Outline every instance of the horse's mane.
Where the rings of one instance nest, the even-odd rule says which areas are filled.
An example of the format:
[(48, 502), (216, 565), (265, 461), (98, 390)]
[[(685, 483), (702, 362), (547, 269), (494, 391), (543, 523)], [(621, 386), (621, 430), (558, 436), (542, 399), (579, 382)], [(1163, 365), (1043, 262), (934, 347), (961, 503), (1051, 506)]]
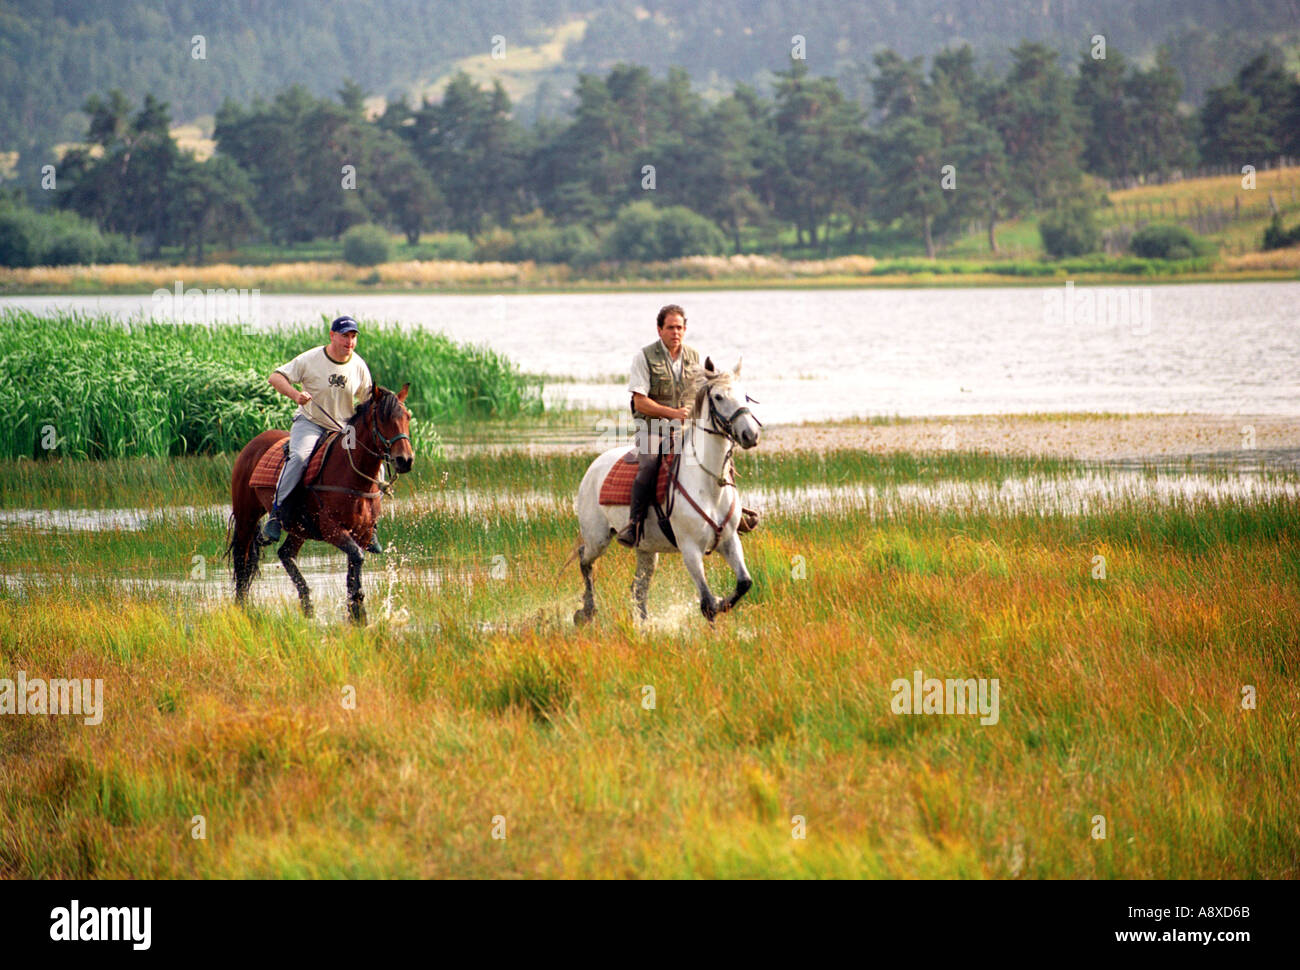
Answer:
[(381, 386), (377, 405), (373, 396), (367, 398), (358, 406), (352, 417), (344, 423), (350, 426), (357, 426), (369, 416), (371, 407), (378, 407), (378, 418), (383, 421), (395, 420), (403, 411), (403, 406), (395, 393)]
[(691, 369), (690, 386), (693, 402), (689, 417), (697, 420), (703, 412), (705, 404), (705, 396), (712, 387), (720, 387), (731, 388), (733, 375), (729, 372), (723, 371), (717, 371), (711, 377), (707, 376), (702, 366), (697, 365)]

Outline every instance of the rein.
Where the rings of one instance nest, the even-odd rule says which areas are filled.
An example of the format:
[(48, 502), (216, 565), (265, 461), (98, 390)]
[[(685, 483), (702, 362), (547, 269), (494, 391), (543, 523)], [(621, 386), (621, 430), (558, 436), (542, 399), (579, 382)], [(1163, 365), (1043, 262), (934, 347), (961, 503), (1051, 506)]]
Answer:
[[(362, 440), (361, 445), (368, 453), (381, 458), (389, 481), (386, 482), (365, 474), (358, 469), (353, 458), (351, 448), (343, 447), (350, 465), (357, 476), (379, 486), (379, 491), (365, 492), (341, 486), (323, 485), (312, 485), (308, 487), (318, 491), (334, 491), (364, 498), (377, 498), (383, 495), (392, 495), (396, 479), (392, 466), (391, 448), (396, 442), (403, 439), (410, 440), (409, 435), (401, 432), (389, 439), (379, 431), (377, 407), (373, 404), (369, 407), (371, 422), (371, 430), (377, 444), (382, 443), (385, 450), (381, 453), (369, 447)], [(342, 434), (346, 434), (347, 427), (322, 407), (318, 405), (320, 412), (333, 422)]]

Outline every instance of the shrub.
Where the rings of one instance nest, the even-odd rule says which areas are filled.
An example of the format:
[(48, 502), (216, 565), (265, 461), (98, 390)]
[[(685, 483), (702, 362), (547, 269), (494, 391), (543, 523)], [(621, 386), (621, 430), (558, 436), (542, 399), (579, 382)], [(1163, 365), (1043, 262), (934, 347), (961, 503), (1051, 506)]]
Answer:
[(107, 241), (95, 227), (88, 225), (67, 225), (53, 228), (50, 235), (41, 261), (43, 265), (53, 266), (102, 262)]
[(466, 262), (472, 261), (476, 253), (474, 244), (465, 233), (441, 233), (426, 242), (421, 243), (421, 248), (427, 254), (426, 258), (437, 260), (459, 261)]
[(388, 232), (377, 225), (360, 225), (350, 229), (343, 235), (343, 256), (346, 261), (355, 266), (373, 266), (390, 261), (392, 241)]
[(0, 211), (0, 265), (8, 267), (28, 267), (40, 265), (45, 245), (44, 228), (36, 213), (28, 210), (6, 208)]
[(683, 206), (672, 206), (663, 210), (660, 216), (659, 229), (660, 249), (664, 258), (675, 258), (693, 255), (718, 255), (727, 251), (727, 243), (724, 234), (711, 220)]
[(576, 264), (585, 259), (596, 259), (599, 254), (594, 238), (588, 230), (581, 226), (574, 225), (565, 227), (543, 226), (516, 232), (510, 258), (517, 261), (532, 260), (539, 263)]
[(117, 262), (134, 262), (138, 259), (134, 244), (123, 236), (101, 232), (94, 223), (74, 213), (61, 211), (41, 212), (23, 207), (6, 207), (0, 211), (0, 265), (15, 267), (48, 266)]
[(690, 255), (717, 255), (726, 251), (726, 240), (720, 229), (705, 217), (683, 206), (672, 206), (659, 211), (649, 200), (627, 204), (618, 214), (608, 240), (608, 252), (611, 258), (644, 262), (673, 259)]
[(1188, 259), (1207, 254), (1207, 247), (1204, 241), (1183, 226), (1165, 224), (1152, 224), (1144, 227), (1133, 235), (1129, 244), (1131, 250), (1137, 256), (1150, 259)]
[(1265, 230), (1262, 247), (1265, 251), (1284, 248), (1294, 245), (1300, 244), (1300, 223), (1288, 230), (1283, 228), (1280, 214), (1274, 213), (1270, 224)]
[(1095, 220), (1094, 206), (1090, 200), (1073, 199), (1065, 202), (1041, 218), (1039, 224), (1039, 232), (1045, 249), (1050, 256), (1057, 258), (1077, 256), (1096, 251), (1100, 246), (1100, 233)]
[(480, 237), (476, 246), (475, 259), (483, 262), (506, 261), (511, 260), (511, 253), (515, 244), (515, 236), (510, 230), (499, 227), (493, 227)]

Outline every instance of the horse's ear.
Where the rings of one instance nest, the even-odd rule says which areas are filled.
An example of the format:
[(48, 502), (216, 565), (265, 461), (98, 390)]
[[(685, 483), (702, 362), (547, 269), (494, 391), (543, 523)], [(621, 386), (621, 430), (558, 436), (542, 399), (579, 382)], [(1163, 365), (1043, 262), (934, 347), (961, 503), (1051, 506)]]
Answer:
[(397, 395), (398, 402), (404, 402), (407, 396), (409, 388), (409, 382), (406, 382)]
[(376, 383), (372, 383), (372, 400), (378, 400), (381, 394), (381, 390), (380, 386)]
[(704, 367), (705, 371), (710, 373), (715, 372), (715, 369), (710, 356), (706, 356)]
[(733, 370), (733, 375), (739, 378), (741, 370), (741, 365), (743, 361), (743, 354), (738, 360)]

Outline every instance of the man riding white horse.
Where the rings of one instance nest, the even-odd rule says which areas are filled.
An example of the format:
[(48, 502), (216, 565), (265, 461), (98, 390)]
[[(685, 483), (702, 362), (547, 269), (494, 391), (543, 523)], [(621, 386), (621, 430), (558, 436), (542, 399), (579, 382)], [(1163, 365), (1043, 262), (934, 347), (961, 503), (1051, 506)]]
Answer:
[(660, 309), (657, 316), (659, 339), (641, 349), (633, 358), (629, 386), (633, 414), (641, 418), (637, 423), (638, 470), (633, 487), (628, 524), (617, 536), (618, 542), (634, 548), (640, 540), (645, 516), (653, 499), (662, 455), (671, 447), (674, 435), (689, 415), (689, 409), (684, 406), (690, 380), (687, 369), (699, 365), (699, 352), (684, 344), (687, 317), (681, 305), (669, 304)]
[[(660, 553), (679, 553), (699, 596), (701, 613), (710, 621), (733, 608), (753, 584), (745, 565), (740, 535), (756, 522), (756, 513), (747, 513), (740, 504), (732, 460), (734, 448), (751, 449), (759, 443), (761, 424), (747, 405), (752, 401), (739, 386), (740, 364), (730, 373), (715, 369), (708, 358), (701, 367), (691, 367), (684, 392), (686, 421), (675, 448), (681, 459), (668, 488), (660, 520), (646, 523), (636, 543), (637, 566), (632, 591), (637, 615), (646, 619), (648, 590)], [(568, 561), (578, 560), (584, 582), (583, 605), (574, 615), (575, 624), (587, 623), (595, 616), (594, 565), (615, 537), (628, 523), (631, 500), (614, 469), (630, 454), (624, 445), (609, 449), (596, 458), (585, 472), (573, 504), (581, 533)], [(729, 597), (717, 597), (708, 586), (703, 559), (716, 550), (734, 571), (737, 585)], [(640, 450), (641, 462), (658, 458), (655, 448)]]

